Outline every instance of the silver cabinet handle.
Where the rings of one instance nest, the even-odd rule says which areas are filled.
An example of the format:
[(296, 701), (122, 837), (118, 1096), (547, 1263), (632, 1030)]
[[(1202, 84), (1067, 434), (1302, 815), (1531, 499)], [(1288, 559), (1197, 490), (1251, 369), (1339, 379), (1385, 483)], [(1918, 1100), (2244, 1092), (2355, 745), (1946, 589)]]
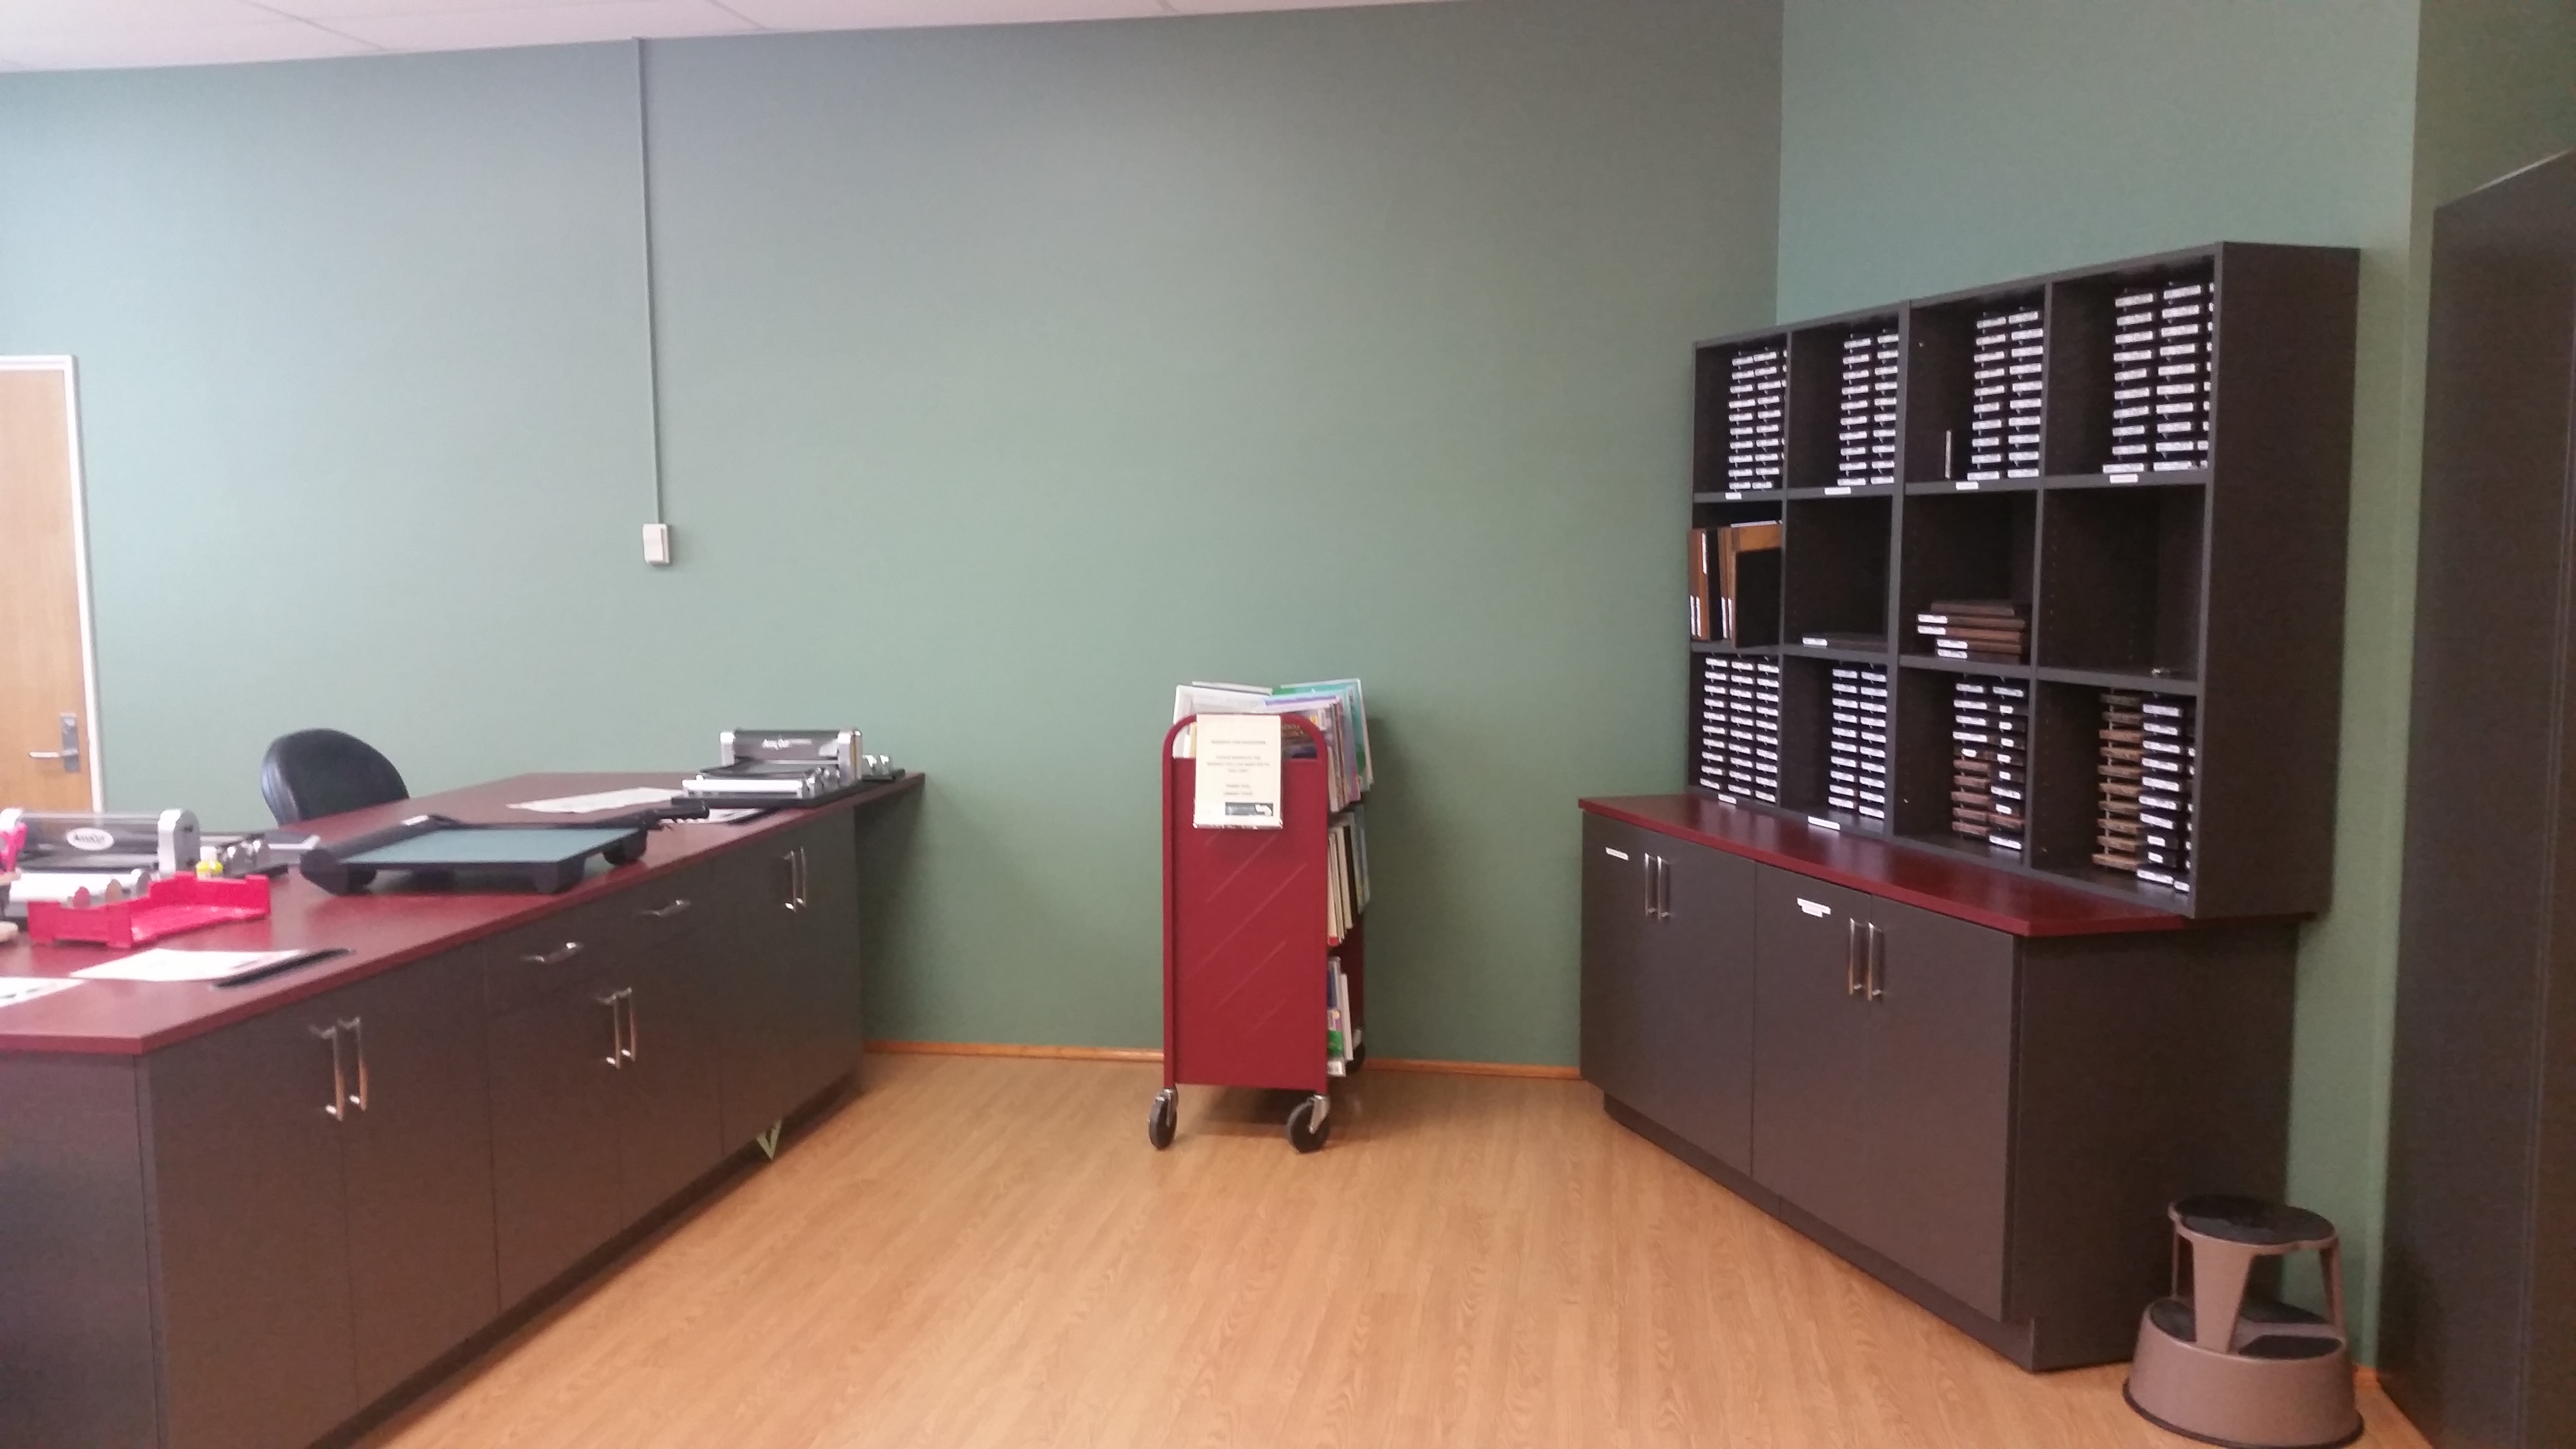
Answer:
[(788, 870), (787, 896), (783, 903), (788, 911), (802, 911), (808, 904), (808, 862), (805, 848), (798, 845), (781, 856)]
[(331, 1050), (332, 1076), (332, 1093), (324, 1109), (325, 1113), (336, 1121), (345, 1121), (346, 1079), (338, 1025), (309, 1028), (314, 1036), (329, 1043)]
[(1863, 990), (1860, 937), (1861, 925), (1857, 918), (1846, 915), (1846, 996), (1860, 995)]
[(670, 903), (658, 908), (645, 908), (638, 913), (643, 916), (658, 919), (670, 919), (682, 914), (691, 908), (692, 902), (686, 898), (674, 898)]
[(1658, 904), (1658, 919), (1671, 919), (1671, 896), (1669, 876), (1669, 858), (1658, 855), (1656, 859), (1656, 869), (1658, 880), (1657, 898)]
[(533, 965), (548, 967), (564, 964), (584, 950), (581, 942), (571, 941), (550, 952), (523, 955), (522, 960)]
[(1868, 948), (1867, 999), (1875, 1004), (1885, 995), (1883, 984), (1884, 966), (1884, 932), (1873, 922), (1868, 928)]
[(621, 1005), (625, 992), (613, 991), (594, 998), (596, 1003), (607, 1008), (609, 1014), (612, 1040), (611, 1050), (603, 1060), (612, 1068), (621, 1067), (626, 1057)]
[(1656, 886), (1655, 857), (1650, 853), (1640, 853), (1640, 863), (1643, 889), (1642, 908), (1644, 916), (1649, 919), (1654, 918), (1656, 911)]
[(619, 993), (622, 1001), (625, 1019), (625, 1041), (623, 1049), (626, 1062), (633, 1063), (640, 1061), (640, 1038), (637, 1023), (637, 1014), (633, 988), (626, 988)]
[(340, 1022), (337, 1028), (350, 1034), (357, 1065), (355, 1093), (347, 1099), (348, 1103), (362, 1113), (370, 1108), (369, 1070), (363, 1036), (363, 1018), (352, 1018)]
[(796, 901), (800, 910), (810, 905), (810, 859), (806, 847), (798, 846), (795, 851), (797, 862)]

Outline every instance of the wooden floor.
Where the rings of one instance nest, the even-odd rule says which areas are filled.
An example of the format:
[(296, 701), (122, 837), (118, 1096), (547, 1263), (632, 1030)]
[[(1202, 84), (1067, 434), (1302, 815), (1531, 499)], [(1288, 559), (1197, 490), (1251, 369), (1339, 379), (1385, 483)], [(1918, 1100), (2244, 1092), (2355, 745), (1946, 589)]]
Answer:
[[(1155, 1154), (1142, 1129), (1159, 1068), (1126, 1064), (917, 1056), (872, 1058), (864, 1093), (373, 1437), (397, 1446), (1366, 1445), (2138, 1446), (2180, 1444), (2125, 1409), (2119, 1367), (2043, 1376), (2025, 1374), (1604, 1118), (1597, 1093), (1581, 1083), (1378, 1073), (1337, 1094), (1331, 1145), (1311, 1158), (1293, 1154), (1261, 1094), (1184, 1091), (1178, 1142)], [(2375, 1390), (2365, 1390), (2369, 1446), (2423, 1444)]]

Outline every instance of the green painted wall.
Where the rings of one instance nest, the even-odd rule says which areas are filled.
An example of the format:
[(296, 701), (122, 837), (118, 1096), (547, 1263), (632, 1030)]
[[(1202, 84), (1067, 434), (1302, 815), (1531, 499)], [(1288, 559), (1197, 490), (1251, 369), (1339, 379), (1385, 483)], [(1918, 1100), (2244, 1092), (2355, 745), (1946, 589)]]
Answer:
[(616, 47), (173, 72), (0, 77), (0, 351), (77, 353), (87, 401), (108, 774), (118, 806), (188, 802), (213, 822), (257, 820), (256, 758), (282, 729), (329, 721), (380, 742), (424, 791), (531, 767), (663, 767), (700, 761), (728, 723), (851, 721), (934, 783), (890, 858), (870, 1030), (899, 1037), (1143, 1045), (1159, 1036), (1156, 754), (1177, 680), (1365, 677), (1380, 751), (1371, 1023), (1385, 1054), (1569, 1062), (1575, 1045), (1577, 795), (1675, 788), (1681, 756), (1675, 538), (1684, 518), (1688, 341), (1769, 317), (1777, 240), (1778, 6), (1679, 0), (1483, 0), (1478, 3), (1144, 22), (657, 43), (645, 49), (666, 485), (681, 564), (649, 573), (635, 555), (651, 499), (634, 50)]
[(2349, 0), (2295, 5), (2268, 0), (2170, 0), (2150, 7), (2103, 0), (1959, 0), (1933, 7), (1886, 0), (1789, 0), (1785, 21), (1780, 317), (1795, 317), (2220, 238), (2358, 246), (2364, 253), (2335, 909), (2303, 939), (2292, 1133), (2292, 1194), (2336, 1219), (2354, 1248), (2355, 1321), (2373, 1337), (2402, 817), (2420, 426), (2425, 220), (2433, 203), (2576, 140), (2576, 11), (2526, 0)]

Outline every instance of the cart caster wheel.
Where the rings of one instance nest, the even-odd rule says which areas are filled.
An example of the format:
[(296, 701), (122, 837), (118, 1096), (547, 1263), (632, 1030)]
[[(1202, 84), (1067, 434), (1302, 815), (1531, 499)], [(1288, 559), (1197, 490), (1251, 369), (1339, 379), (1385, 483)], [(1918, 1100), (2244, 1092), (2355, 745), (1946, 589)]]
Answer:
[(1321, 1093), (1303, 1100), (1287, 1115), (1286, 1132), (1291, 1145), (1301, 1154), (1318, 1151), (1325, 1145), (1330, 1133), (1330, 1124), (1326, 1117), (1329, 1102)]
[(1148, 1128), (1148, 1140), (1157, 1151), (1167, 1148), (1174, 1138), (1176, 1119), (1176, 1091), (1168, 1088), (1157, 1094), (1149, 1113)]

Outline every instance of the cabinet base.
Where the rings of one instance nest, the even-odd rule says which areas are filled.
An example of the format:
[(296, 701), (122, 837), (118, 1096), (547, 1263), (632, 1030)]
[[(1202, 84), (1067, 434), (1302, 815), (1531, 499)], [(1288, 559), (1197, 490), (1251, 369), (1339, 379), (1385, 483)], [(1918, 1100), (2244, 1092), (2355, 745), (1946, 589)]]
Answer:
[(1605, 1093), (1604, 1108), (1612, 1119), (1901, 1294), (1944, 1321), (2026, 1370), (2047, 1371), (2120, 1361), (2125, 1355), (2083, 1351), (2081, 1345), (2049, 1343), (2036, 1321), (2005, 1322), (1988, 1317), (1779, 1196), (1750, 1177)]
[[(699, 1178), (519, 1302), (506, 1308), (501, 1316), (315, 1442), (311, 1449), (345, 1449), (404, 1412), (436, 1387), (577, 1292), (628, 1254), (719, 1195), (730, 1181), (776, 1156), (774, 1149), (760, 1157), (761, 1142), (742, 1143)], [(795, 1108), (771, 1133), (803, 1128), (830, 1115), (859, 1090), (856, 1068)]]

